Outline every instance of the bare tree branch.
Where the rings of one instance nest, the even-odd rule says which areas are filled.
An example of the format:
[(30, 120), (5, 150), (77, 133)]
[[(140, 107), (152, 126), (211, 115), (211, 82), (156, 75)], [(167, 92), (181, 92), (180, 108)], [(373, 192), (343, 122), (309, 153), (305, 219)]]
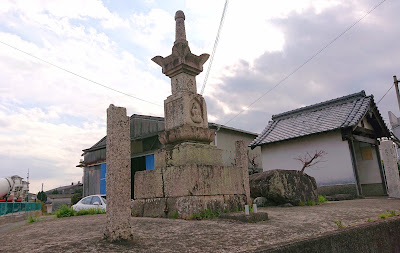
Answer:
[(296, 158), (293, 159), (300, 161), (302, 164), (303, 165), (300, 171), (301, 174), (303, 174), (305, 169), (308, 167), (311, 167), (321, 162), (327, 162), (320, 159), (328, 153), (323, 150), (315, 150), (315, 153), (311, 156), (308, 152), (304, 155), (303, 156), (299, 156)]

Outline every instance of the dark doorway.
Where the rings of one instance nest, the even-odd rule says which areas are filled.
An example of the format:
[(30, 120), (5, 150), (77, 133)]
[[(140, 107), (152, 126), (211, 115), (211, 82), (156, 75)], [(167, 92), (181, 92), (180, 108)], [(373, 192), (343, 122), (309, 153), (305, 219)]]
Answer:
[(131, 161), (131, 199), (134, 199), (134, 182), (135, 174), (137, 171), (141, 171), (146, 170), (146, 160), (145, 156), (141, 156), (143, 157), (132, 158)]

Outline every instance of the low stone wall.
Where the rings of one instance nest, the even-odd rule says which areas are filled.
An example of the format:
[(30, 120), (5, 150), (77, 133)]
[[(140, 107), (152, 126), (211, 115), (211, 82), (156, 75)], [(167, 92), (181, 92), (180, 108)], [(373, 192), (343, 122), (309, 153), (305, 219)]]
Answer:
[(258, 250), (257, 252), (282, 253), (309, 252), (323, 253), (330, 252), (370, 252), (383, 253), (400, 252), (400, 217), (394, 217), (387, 220), (369, 223), (353, 227), (346, 228), (314, 237), (305, 240), (301, 240), (287, 244)]
[(355, 197), (357, 197), (357, 189), (355, 184), (344, 184), (346, 185), (342, 185), (322, 186), (318, 186), (317, 191), (317, 193), (321, 195), (328, 196), (339, 194), (350, 194), (354, 196)]

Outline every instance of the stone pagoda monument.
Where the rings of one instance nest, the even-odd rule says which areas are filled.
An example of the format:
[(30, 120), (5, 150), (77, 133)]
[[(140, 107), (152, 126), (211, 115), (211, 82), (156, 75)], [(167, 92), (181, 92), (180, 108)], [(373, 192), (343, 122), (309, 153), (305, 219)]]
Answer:
[(204, 98), (197, 93), (196, 76), (203, 71), (203, 65), (209, 58), (209, 54), (196, 55), (191, 52), (186, 38), (185, 25), (185, 14), (181, 11), (177, 11), (175, 16), (176, 24), (176, 39), (172, 48), (172, 54), (166, 57), (156, 56), (152, 60), (162, 67), (162, 72), (171, 79), (171, 94), (164, 102), (165, 124), (165, 131), (159, 134), (159, 140), (166, 147), (155, 154), (155, 170), (141, 171), (135, 173), (135, 200), (132, 212), (133, 216), (164, 217), (177, 216), (183, 218), (187, 218), (206, 209), (217, 211), (243, 209), (245, 203), (249, 201), (249, 188), (246, 150), (243, 144), (237, 143), (236, 154), (236, 166), (223, 166), (222, 155), (222, 150), (209, 144), (215, 139), (215, 130), (208, 128), (207, 110)]

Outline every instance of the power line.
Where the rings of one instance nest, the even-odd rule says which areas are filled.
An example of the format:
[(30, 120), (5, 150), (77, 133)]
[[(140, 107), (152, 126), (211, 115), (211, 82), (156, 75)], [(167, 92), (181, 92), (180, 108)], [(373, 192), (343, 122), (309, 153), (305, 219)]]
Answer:
[(226, 0), (225, 3), (222, 15), (220, 22), (219, 28), (217, 32), (217, 35), (214, 44), (213, 50), (211, 55), (210, 60), (206, 73), (202, 87), (200, 94), (202, 95), (204, 92), (204, 91), (208, 78), (211, 68), (215, 54), (216, 50), (219, 40), (220, 32), (221, 32), (224, 21), (224, 20), (228, 5), (228, 0)]
[(336, 41), (366, 17), (382, 4), (387, 0), (383, 0), (371, 9), (363, 16), (338, 35), (327, 44), (310, 57), (300, 65), (282, 79), (275, 85), (264, 93), (254, 101), (225, 123), (224, 125), (226, 125), (252, 106), (253, 105), (270, 92), (277, 87), (303, 67), (307, 64), (322, 52)]
[(81, 75), (64, 68), (50, 62), (46, 60), (40, 58), (34, 55), (20, 49), (4, 42), (0, 40), (0, 44), (1, 43), (7, 46), (25, 54), (36, 59), (48, 64), (52, 66), (62, 70), (66, 72), (81, 78), (85, 80), (113, 91), (130, 97), (144, 102), (152, 104), (157, 106), (161, 106), (161, 105), (151, 102), (123, 92), (110, 87), (90, 79), (85, 77)]
[(392, 84), (388, 90), (386, 92), (380, 99), (376, 104), (380, 104), (378, 103), (387, 95), (389, 91), (393, 88), (394, 84)]

